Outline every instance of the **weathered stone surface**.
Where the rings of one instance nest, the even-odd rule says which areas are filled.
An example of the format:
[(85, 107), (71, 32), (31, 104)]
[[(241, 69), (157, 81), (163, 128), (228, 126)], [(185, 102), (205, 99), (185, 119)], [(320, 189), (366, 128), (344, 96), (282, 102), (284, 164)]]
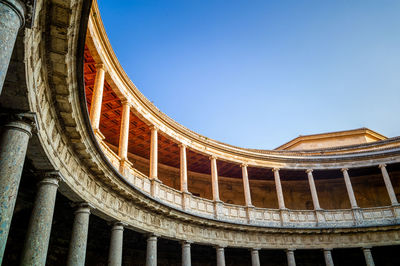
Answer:
[(87, 242), (88, 228), (89, 224), (90, 208), (87, 203), (82, 203), (78, 205), (78, 206), (75, 212), (74, 224), (73, 226), (71, 239), (70, 241), (67, 265), (74, 266), (85, 265), (86, 250)]
[(39, 184), (33, 210), (31, 216), (21, 261), (21, 265), (45, 265), (51, 229), (58, 184), (60, 178), (58, 173), (48, 173)]
[(157, 266), (157, 236), (152, 235), (148, 237), (147, 242), (146, 261), (146, 266)]
[(18, 116), (4, 125), (0, 140), (0, 265), (2, 260), (12, 217), (23, 167), (29, 139), (31, 135), (32, 125), (28, 122), (24, 121), (22, 117)]
[(111, 266), (118, 266), (122, 265), (123, 244), (123, 233), (124, 229), (123, 224), (117, 222), (112, 226), (111, 233), (110, 244), (108, 260), (108, 265)]
[(12, 53), (17, 35), (19, 29), (24, 23), (24, 19), (25, 13), (24, 8), (21, 2), (16, 0), (1, 0), (0, 3), (0, 96), (1, 94), (3, 85)]

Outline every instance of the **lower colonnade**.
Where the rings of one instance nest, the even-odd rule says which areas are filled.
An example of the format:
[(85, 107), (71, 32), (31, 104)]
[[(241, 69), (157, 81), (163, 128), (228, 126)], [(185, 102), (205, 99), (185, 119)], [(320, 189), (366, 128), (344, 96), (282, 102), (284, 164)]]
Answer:
[[(2, 179), (1, 185), (2, 205), (2, 221), (3, 229), (1, 233), (2, 252), (4, 252), (5, 244), (11, 219), (12, 213), (6, 211), (14, 207), (17, 198), (15, 193), (23, 171), (22, 166), (14, 163), (22, 160), (28, 149), (28, 141), (35, 126), (30, 116), (25, 115), (10, 115), (11, 120), (4, 126), (1, 141), (1, 158), (0, 171)], [(59, 183), (64, 181), (63, 176), (59, 171), (40, 171), (35, 174), (38, 180), (36, 195), (32, 208), (21, 257), (21, 265), (45, 265), (50, 238), (56, 199)], [(84, 265), (88, 238), (89, 222), (92, 211), (96, 209), (91, 202), (81, 202), (75, 203), (71, 202), (74, 213), (72, 229), (70, 237), (67, 261), (67, 265)], [(123, 257), (123, 239), (124, 231), (129, 230), (129, 226), (122, 221), (110, 221), (110, 232), (108, 259), (108, 265), (122, 265)], [(147, 237), (145, 265), (157, 265), (158, 251), (157, 243), (161, 236), (156, 234), (144, 233)], [(181, 242), (181, 265), (192, 265), (191, 247), (194, 242), (189, 240), (177, 241)], [(219, 266), (226, 265), (225, 250), (228, 246), (215, 245), (215, 263)], [(326, 265), (335, 265), (332, 253), (335, 248), (329, 245), (325, 248), (314, 249), (323, 254)], [(363, 245), (358, 247), (363, 253), (366, 265), (375, 265), (371, 250), (372, 246)], [(258, 246), (248, 250), (251, 265), (260, 265), (259, 253), (262, 247)], [(296, 248), (286, 248), (287, 265), (296, 265)], [(346, 169), (342, 169), (346, 180), (347, 190), (353, 194)], [(353, 208), (358, 208), (354, 195), (350, 199)], [(279, 177), (278, 170), (274, 168), (275, 178)], [(308, 178), (312, 180), (311, 171), (307, 170)], [(383, 170), (383, 175), (387, 177), (387, 171)], [(380, 169), (386, 169), (384, 165), (380, 165)], [(318, 198), (314, 197), (313, 201), (318, 202)]]
[[(0, 17), (0, 43), (7, 46), (1, 58), (0, 97), (0, 265), (53, 265), (65, 262), (69, 265), (278, 265), (312, 264), (317, 265), (372, 265), (386, 263), (399, 266), (400, 260), (396, 256), (400, 250), (400, 137), (386, 139), (375, 132), (374, 142), (314, 150), (260, 150), (239, 148), (206, 138), (183, 127), (165, 115), (140, 93), (118, 63), (104, 30), (96, 1), (69, 0), (17, 1), (0, 1), (0, 11), (8, 14)], [(5, 78), (2, 72), (9, 67)]]
[[(34, 178), (39, 180), (30, 218), (21, 255), (21, 265), (44, 265), (52, 261), (47, 258), (48, 251), (53, 257), (55, 252), (49, 249), (51, 232), (53, 221), (53, 213), (57, 212), (56, 208), (56, 196), (59, 183), (62, 179), (59, 173), (53, 171), (37, 173), (38, 177)], [(72, 228), (65, 228), (70, 234), (68, 247), (66, 265), (85, 265), (86, 254), (90, 225), (93, 208), (90, 203), (83, 202), (79, 203), (72, 203), (66, 198), (59, 195), (57, 198), (63, 202), (63, 206), (58, 205), (59, 208), (67, 208), (67, 215), (72, 221)], [(149, 233), (139, 233), (146, 241), (141, 243), (145, 249), (145, 258), (144, 262), (139, 261), (123, 262), (124, 238), (124, 232), (131, 231), (127, 225), (119, 221), (105, 223), (109, 231), (108, 254), (95, 254), (95, 256), (107, 257), (107, 265), (118, 265), (143, 264), (151, 266), (157, 265), (159, 249), (158, 242), (162, 238), (158, 235)], [(194, 243), (190, 241), (181, 241), (167, 240), (171, 242), (179, 243), (181, 250), (176, 249), (175, 254), (182, 253), (175, 258), (180, 260), (181, 265), (192, 265), (192, 253), (191, 248)], [(208, 261), (212, 265), (222, 266), (231, 264), (226, 264), (226, 246), (215, 245), (211, 246), (215, 253), (214, 262)], [(249, 254), (247, 264), (254, 266), (266, 264), (260, 263), (260, 254), (264, 250), (261, 248), (245, 248)], [(286, 255), (286, 262), (281, 260), (276, 264), (269, 265), (280, 265), (286, 263), (290, 266), (296, 265), (296, 248), (280, 249)], [(332, 253), (335, 249), (331, 248), (313, 249), (313, 252), (323, 255), (325, 264), (329, 266), (334, 265)], [(375, 265), (370, 246), (362, 246), (358, 248), (363, 254), (366, 265)], [(26, 192), (32, 184), (32, 180), (24, 181), (30, 184), (23, 184), (21, 190), (24, 198)], [(65, 215), (58, 215), (54, 219), (66, 219)], [(12, 261), (11, 256), (6, 257), (5, 263)], [(97, 243), (101, 245), (107, 247), (107, 243)], [(279, 249), (266, 249), (270, 251), (278, 251)], [(201, 265), (197, 260), (193, 265)], [(95, 216), (96, 221), (102, 219)], [(380, 260), (384, 259), (380, 253)], [(73, 217), (69, 216), (73, 213)], [(53, 244), (53, 248), (57, 246)]]

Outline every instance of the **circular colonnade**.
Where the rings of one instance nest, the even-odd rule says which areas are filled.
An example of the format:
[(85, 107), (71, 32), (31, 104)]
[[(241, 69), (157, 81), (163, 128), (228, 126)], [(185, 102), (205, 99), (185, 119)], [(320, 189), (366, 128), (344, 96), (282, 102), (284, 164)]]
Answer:
[[(68, 258), (69, 265), (84, 265), (90, 212), (112, 223), (109, 259), (111, 265), (121, 265), (123, 229), (128, 228), (148, 235), (146, 258), (146, 265), (157, 265), (157, 239), (164, 238), (182, 241), (182, 265), (190, 265), (190, 243), (216, 246), (217, 265), (225, 265), (224, 247), (250, 248), (253, 265), (259, 265), (258, 249), (286, 249), (288, 265), (295, 265), (295, 249), (323, 249), (327, 265), (333, 265), (331, 250), (337, 248), (362, 248), (368, 265), (374, 265), (370, 247), (400, 244), (399, 223), (400, 209), (397, 198), (400, 183), (400, 138), (393, 138), (368, 144), (309, 151), (270, 151), (238, 148), (206, 138), (183, 127), (162, 113), (140, 93), (120, 66), (111, 47), (101, 21), (96, 1), (92, 7), (79, 1), (38, 1), (33, 12), (33, 26), (24, 32), (23, 53), (27, 90), (24, 96), (28, 110), (7, 113), (8, 122), (2, 131), (2, 165), (11, 164), (15, 167), (1, 170), (2, 177), (7, 175), (16, 180), (20, 179), (25, 154), (42, 177), (32, 214), (22, 258), (23, 264), (44, 264), (46, 256), (57, 190), (74, 202), (77, 209), (73, 226)], [(7, 215), (1, 216), (5, 226), (2, 242), (3, 253), (11, 220), (13, 207), (11, 201)], [(4, 193), (5, 197), (13, 198), (19, 182), (14, 183), (13, 191)], [(28, 146), (28, 140), (33, 131), (35, 135)]]

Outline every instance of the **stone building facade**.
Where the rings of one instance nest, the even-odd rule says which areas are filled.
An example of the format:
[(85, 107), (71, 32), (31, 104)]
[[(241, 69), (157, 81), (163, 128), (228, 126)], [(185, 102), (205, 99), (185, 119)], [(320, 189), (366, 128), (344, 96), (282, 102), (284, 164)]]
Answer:
[(274, 150), (260, 150), (239, 148), (204, 137), (180, 125), (164, 114), (142, 95), (123, 70), (111, 47), (104, 29), (96, 2), (77, 0), (40, 0), (34, 1), (2, 0), (0, 4), (0, 87), (1, 120), (0, 159), (0, 262), (4, 265), (193, 265), (400, 265), (400, 207), (398, 203), (400, 192), (400, 137), (388, 138), (368, 129), (300, 137)]

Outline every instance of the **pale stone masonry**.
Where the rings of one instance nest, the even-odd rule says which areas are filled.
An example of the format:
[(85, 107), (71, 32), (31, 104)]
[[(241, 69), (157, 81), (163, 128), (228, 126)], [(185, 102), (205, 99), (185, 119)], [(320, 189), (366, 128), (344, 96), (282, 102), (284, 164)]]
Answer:
[[(129, 79), (117, 61), (104, 30), (96, 1), (91, 9), (86, 32), (83, 1), (57, 1), (47, 0), (36, 2), (33, 19), (36, 26), (23, 32), (23, 63), (26, 70), (26, 93), (15, 98), (15, 106), (28, 106), (29, 110), (5, 110), (0, 114), (3, 119), (0, 142), (0, 263), (4, 255), (25, 158), (29, 158), (29, 166), (40, 179), (37, 188), (32, 188), (36, 196), (22, 251), (21, 265), (45, 265), (48, 251), (57, 194), (61, 193), (73, 203), (76, 213), (70, 217), (72, 226), (68, 254), (67, 265), (85, 265), (90, 220), (96, 215), (109, 222), (110, 237), (108, 245), (108, 265), (123, 265), (124, 231), (134, 230), (146, 236), (146, 265), (155, 266), (159, 262), (158, 243), (165, 239), (179, 243), (182, 265), (191, 266), (196, 245), (207, 245), (214, 253), (217, 266), (225, 265), (231, 248), (245, 248), (253, 266), (263, 265), (261, 253), (266, 249), (276, 249), (285, 252), (288, 266), (296, 266), (296, 255), (303, 249), (313, 249), (324, 258), (326, 265), (334, 265), (336, 248), (356, 248), (364, 256), (366, 265), (374, 265), (375, 247), (400, 244), (400, 208), (393, 184), (400, 164), (400, 138), (388, 139), (375, 132), (364, 130), (369, 137), (359, 143), (342, 147), (332, 147), (332, 135), (349, 140), (355, 138), (353, 133), (341, 132), (329, 135), (323, 142), (331, 146), (320, 150), (300, 151), (290, 150), (314, 139), (312, 145), (319, 146), (314, 137), (304, 137), (288, 144), (280, 150), (255, 150), (236, 147), (209, 139), (187, 129), (162, 113), (146, 99)], [(1, 55), (1, 71), (7, 68), (16, 33), (21, 24), (21, 9), (9, 10), (10, 6), (21, 4), (11, 1), (0, 1), (0, 12), (7, 12), (7, 16), (0, 16), (0, 21), (9, 16), (9, 24), (0, 25), (1, 44), (5, 43), (5, 53)], [(122, 105), (113, 151), (109, 133), (101, 132), (104, 89), (106, 82)], [(92, 55), (96, 71), (90, 108), (88, 113), (82, 74), (77, 71), (82, 61), (78, 56), (78, 49), (84, 49), (85, 39), (88, 50)], [(326, 180), (342, 184), (343, 189), (334, 189), (332, 193), (348, 199), (349, 205), (342, 208), (325, 208), (326, 199), (319, 185)], [(194, 178), (210, 193), (208, 198), (192, 193)], [(132, 142), (130, 131), (144, 140), (136, 148), (142, 148), (141, 154), (129, 149)], [(376, 180), (384, 181), (372, 191), (356, 186)], [(274, 200), (275, 207), (260, 206), (260, 194), (270, 194), (268, 202)], [(176, 180), (176, 184), (163, 177), (168, 171)], [(296, 202), (301, 202), (308, 208), (296, 209)], [(238, 204), (228, 201), (242, 197), (242, 203)], [(1, 97), (10, 92), (9, 87), (1, 91)], [(138, 170), (141, 165), (146, 165), (144, 173)], [(360, 193), (373, 196), (366, 200)], [(260, 184), (256, 193), (253, 183)], [(39, 20), (46, 25), (37, 27)]]

